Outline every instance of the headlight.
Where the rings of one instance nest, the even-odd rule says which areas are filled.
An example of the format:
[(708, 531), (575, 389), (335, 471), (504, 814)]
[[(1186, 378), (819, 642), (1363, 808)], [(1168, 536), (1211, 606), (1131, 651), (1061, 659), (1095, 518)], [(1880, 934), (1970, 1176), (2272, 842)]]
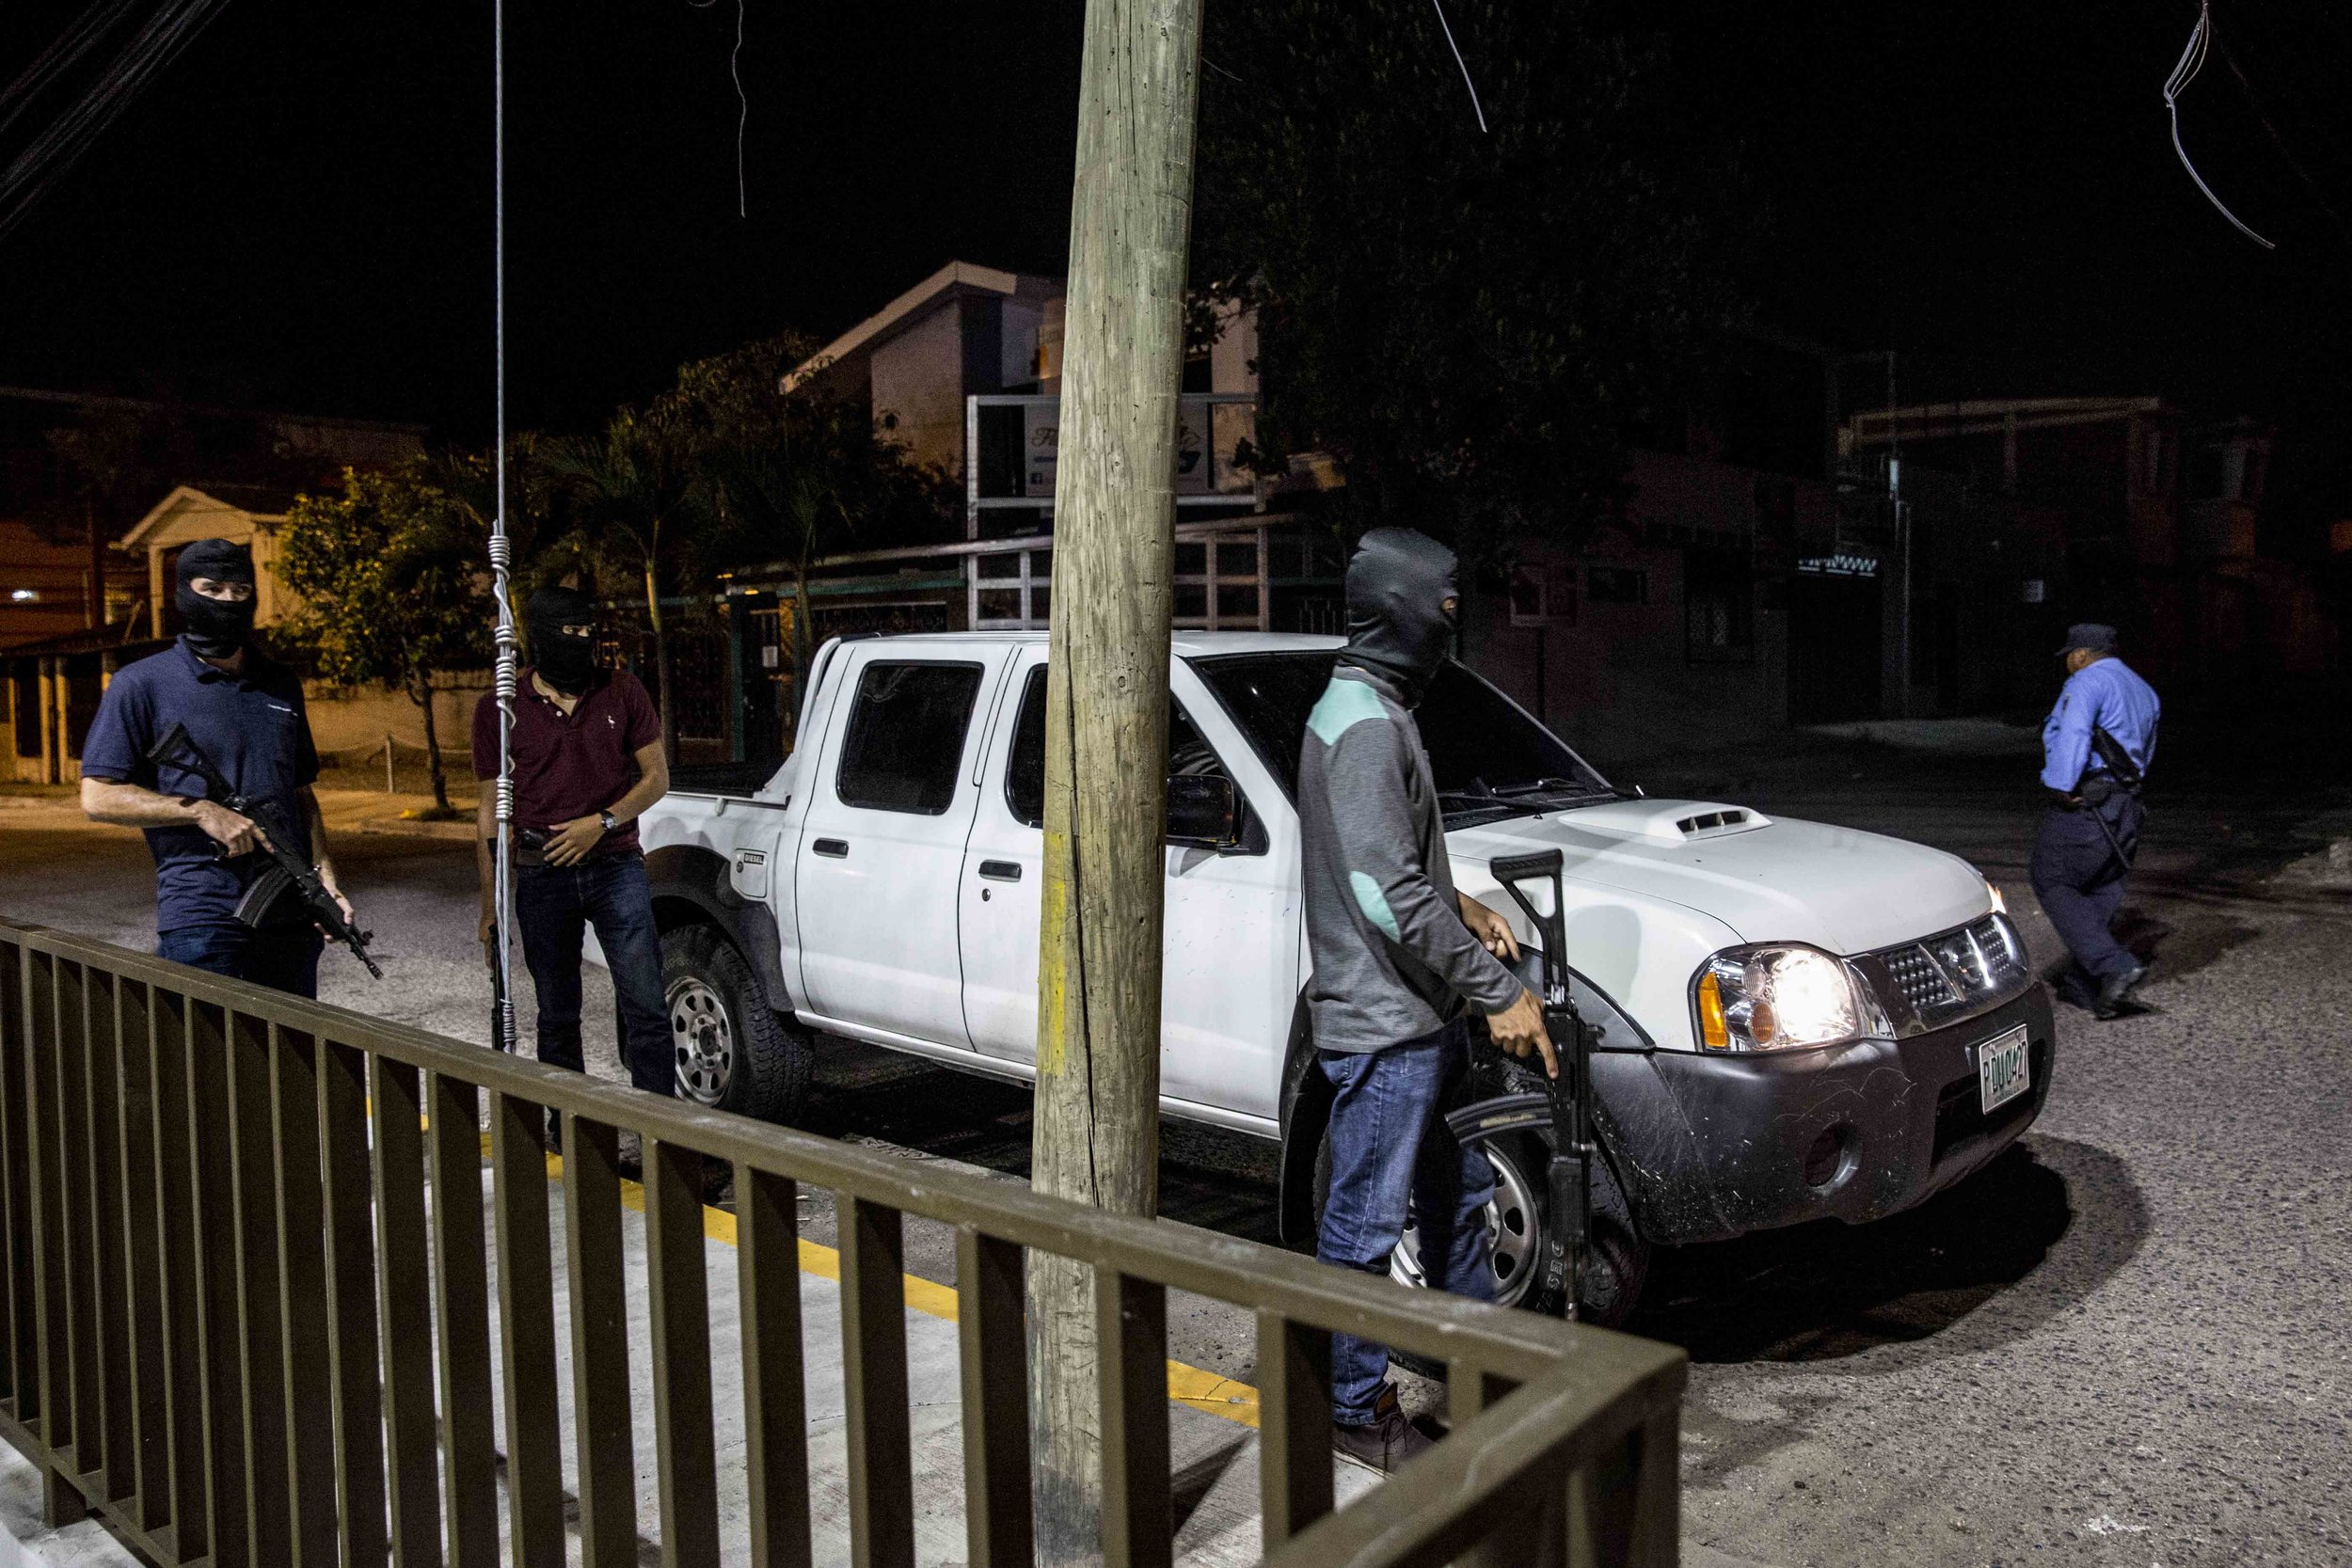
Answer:
[(1708, 1050), (1755, 1052), (1814, 1048), (1870, 1037), (1892, 1037), (1894, 1028), (1868, 986), (1845, 960), (1816, 947), (1791, 944), (1767, 944), (1725, 949), (1701, 968), (1692, 983), (1693, 1012), (1699, 1041)]

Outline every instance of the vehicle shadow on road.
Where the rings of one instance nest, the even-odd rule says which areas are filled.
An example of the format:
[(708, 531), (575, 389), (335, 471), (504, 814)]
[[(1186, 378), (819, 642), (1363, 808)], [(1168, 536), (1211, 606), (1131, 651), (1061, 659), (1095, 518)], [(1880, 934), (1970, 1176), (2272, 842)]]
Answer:
[(2149, 1228), (2145, 1204), (2122, 1162), (2104, 1149), (2062, 1139), (2030, 1134), (1981, 1171), (1914, 1211), (1860, 1227), (1831, 1221), (1692, 1247), (1660, 1249), (1644, 1299), (1626, 1330), (1684, 1346), (1697, 1363), (1839, 1360), (1889, 1345), (1918, 1345), (1937, 1355), (1980, 1351), (2012, 1339), (2088, 1296), (2137, 1252)]

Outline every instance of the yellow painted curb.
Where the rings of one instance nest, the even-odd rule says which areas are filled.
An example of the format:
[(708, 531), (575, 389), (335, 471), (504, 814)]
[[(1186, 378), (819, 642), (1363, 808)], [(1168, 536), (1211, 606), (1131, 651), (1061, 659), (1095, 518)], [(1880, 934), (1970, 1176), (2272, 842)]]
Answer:
[[(1260, 1402), (1257, 1388), (1171, 1359), (1167, 1364), (1169, 1401), (1255, 1430), (1260, 1424)], [(951, 1323), (958, 1320), (958, 1295), (954, 1289), (908, 1274), (902, 1276), (905, 1306), (929, 1317)], [(837, 1283), (841, 1275), (838, 1251), (803, 1238), (798, 1246), (802, 1272)], [(737, 1217), (723, 1210), (705, 1204), (703, 1212), (705, 1237), (731, 1247), (737, 1245)], [(641, 1213), (644, 1212), (644, 1187), (639, 1181), (623, 1179), (619, 1184), (623, 1206)], [(548, 1176), (560, 1181), (563, 1175), (563, 1156), (550, 1153), (546, 1158)], [(489, 1151), (489, 1135), (485, 1132), (481, 1140), (485, 1159)]]

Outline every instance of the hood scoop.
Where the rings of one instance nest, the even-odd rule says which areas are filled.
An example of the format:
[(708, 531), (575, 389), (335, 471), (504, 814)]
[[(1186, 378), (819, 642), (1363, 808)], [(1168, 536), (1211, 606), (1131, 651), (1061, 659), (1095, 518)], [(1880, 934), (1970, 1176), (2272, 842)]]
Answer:
[(1754, 809), (1722, 803), (1636, 800), (1581, 809), (1562, 816), (1581, 828), (1675, 844), (1733, 835), (1770, 826), (1772, 820)]

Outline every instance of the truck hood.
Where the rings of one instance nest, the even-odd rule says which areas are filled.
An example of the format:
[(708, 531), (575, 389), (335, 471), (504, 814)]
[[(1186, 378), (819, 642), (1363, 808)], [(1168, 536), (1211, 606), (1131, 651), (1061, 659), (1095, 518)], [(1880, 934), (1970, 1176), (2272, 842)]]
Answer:
[(1644, 799), (1518, 818), (1455, 831), (1447, 837), (1453, 857), (1480, 866), (1499, 857), (1559, 848), (1564, 856), (1564, 877), (1573, 882), (1678, 904), (1719, 920), (1745, 942), (1804, 942), (1847, 956), (1867, 952), (1963, 925), (1991, 909), (1987, 881), (1969, 863), (1944, 852), (1891, 837), (1801, 820), (1769, 818), (1748, 808), (1714, 802)]

